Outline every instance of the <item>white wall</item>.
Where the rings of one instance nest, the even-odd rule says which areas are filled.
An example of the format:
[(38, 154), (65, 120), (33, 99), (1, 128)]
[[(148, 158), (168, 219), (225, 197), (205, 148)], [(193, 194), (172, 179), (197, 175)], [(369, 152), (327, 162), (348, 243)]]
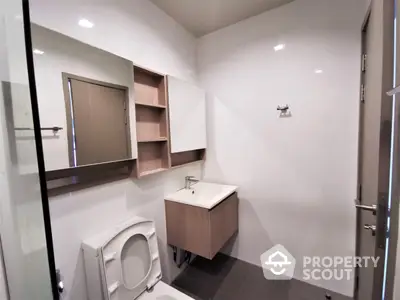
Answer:
[(133, 94), (133, 65), (130, 61), (88, 45), (66, 36), (34, 24), (31, 26), (33, 47), (44, 51), (43, 55), (34, 54), (35, 75), (40, 117), (42, 127), (49, 127), (58, 126), (64, 128), (55, 135), (51, 132), (43, 132), (43, 146), (46, 170), (53, 170), (66, 168), (70, 167), (69, 156), (66, 111), (62, 76), (63, 72), (92, 79), (124, 86), (129, 88), (130, 123), (132, 158), (137, 158), (137, 149), (135, 119), (135, 108)]
[[(31, 0), (31, 20), (35, 23), (62, 33), (94, 46), (130, 60), (139, 65), (188, 80), (196, 79), (195, 60), (195, 38), (174, 20), (159, 9), (148, 0), (75, 0), (69, 1)], [(90, 30), (78, 26), (78, 20), (85, 17), (96, 25)]]
[[(353, 256), (355, 252), (355, 216), (354, 201), (356, 193), (359, 93), (360, 77), (361, 28), (365, 10), (365, 1), (332, 0), (298, 0), (287, 5), (251, 18), (201, 38), (198, 43), (198, 62), (199, 80), (210, 95), (208, 101), (208, 148), (204, 179), (234, 184), (240, 186), (240, 228), (238, 238), (230, 251), (233, 256), (255, 264), (260, 265), (260, 255), (275, 244), (282, 244), (301, 262), (302, 256)], [(353, 280), (347, 281), (309, 282), (349, 296), (353, 294)], [(288, 103), (292, 118), (279, 118), (276, 107)], [(282, 43), (287, 46), (283, 51), (275, 52), (273, 47)], [(296, 269), (296, 278), (301, 279), (301, 267)], [(315, 69), (321, 69), (324, 73), (316, 74)]]
[[(195, 39), (173, 20), (147, 0), (68, 1), (30, 0), (32, 22), (62, 33), (125, 58), (139, 65), (165, 73), (190, 81), (196, 81)], [(185, 175), (201, 176), (201, 167), (196, 165), (137, 180), (127, 179), (56, 197), (50, 199), (52, 223), (56, 262), (63, 274), (66, 287), (65, 299), (74, 300), (86, 300), (86, 290), (82, 257), (80, 250), (81, 241), (131, 216), (136, 215), (154, 219), (156, 223), (164, 279), (168, 282), (179, 272), (174, 266), (166, 242), (163, 196), (184, 186)], [(95, 23), (95, 27), (89, 30), (78, 26), (78, 20), (84, 17)]]

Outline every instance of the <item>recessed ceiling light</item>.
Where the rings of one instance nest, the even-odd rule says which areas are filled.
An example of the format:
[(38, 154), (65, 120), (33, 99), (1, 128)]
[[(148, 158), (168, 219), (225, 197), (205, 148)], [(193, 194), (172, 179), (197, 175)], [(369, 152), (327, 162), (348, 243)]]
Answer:
[(275, 46), (274, 49), (275, 51), (279, 51), (284, 50), (286, 45), (284, 44), (279, 44)]
[(39, 49), (35, 49), (37, 48), (33, 49), (33, 52), (34, 54), (43, 55), (44, 53), (45, 52)]
[(323, 70), (321, 69), (316, 69), (313, 71), (317, 74), (322, 74), (323, 72)]
[(86, 19), (80, 19), (78, 23), (81, 27), (88, 28), (92, 28), (94, 25), (95, 24)]

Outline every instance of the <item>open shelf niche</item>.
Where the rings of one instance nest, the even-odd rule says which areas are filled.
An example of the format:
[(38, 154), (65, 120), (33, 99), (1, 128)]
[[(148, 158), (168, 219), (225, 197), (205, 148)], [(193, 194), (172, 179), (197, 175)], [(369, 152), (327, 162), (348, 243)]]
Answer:
[(170, 141), (168, 111), (168, 106), (166, 76), (134, 66), (134, 85), (136, 117), (136, 124), (138, 148), (138, 158), (136, 164), (137, 177), (142, 177), (147, 175), (154, 174), (169, 169), (171, 165), (170, 152)]
[(176, 153), (172, 153), (171, 156), (171, 167), (173, 168), (190, 164), (199, 162), (203, 162), (205, 160), (206, 150), (207, 149), (196, 149), (198, 150), (194, 150)]

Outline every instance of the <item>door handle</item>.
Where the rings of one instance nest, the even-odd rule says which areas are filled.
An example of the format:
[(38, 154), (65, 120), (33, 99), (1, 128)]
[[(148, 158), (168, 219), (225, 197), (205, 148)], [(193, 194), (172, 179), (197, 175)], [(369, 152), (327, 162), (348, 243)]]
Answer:
[(355, 206), (358, 210), (359, 209), (367, 211), (370, 211), (374, 214), (372, 215), (376, 215), (377, 211), (377, 205), (370, 205), (372, 206), (364, 205), (360, 204), (360, 201), (359, 200), (355, 200)]
[(364, 227), (364, 229), (369, 230), (371, 230), (372, 236), (375, 236), (376, 234), (376, 225), (371, 225), (365, 224)]

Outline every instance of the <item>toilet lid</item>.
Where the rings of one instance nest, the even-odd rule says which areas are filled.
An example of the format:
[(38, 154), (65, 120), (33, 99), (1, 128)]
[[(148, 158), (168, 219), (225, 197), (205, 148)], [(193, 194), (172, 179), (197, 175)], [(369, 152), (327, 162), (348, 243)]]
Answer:
[(157, 240), (154, 223), (148, 220), (135, 218), (116, 227), (104, 241), (104, 243), (101, 247), (103, 292), (106, 299), (119, 300), (128, 300), (135, 299), (147, 290), (153, 287), (161, 278), (161, 268), (158, 249)]

